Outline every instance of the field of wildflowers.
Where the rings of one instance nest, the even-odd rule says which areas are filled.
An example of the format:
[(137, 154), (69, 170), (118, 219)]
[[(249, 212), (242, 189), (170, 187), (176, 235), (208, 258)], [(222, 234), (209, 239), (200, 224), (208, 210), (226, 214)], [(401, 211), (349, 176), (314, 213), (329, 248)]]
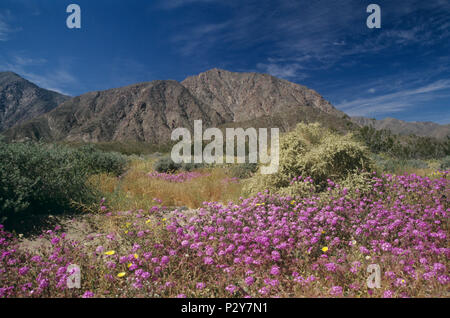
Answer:
[[(168, 209), (161, 200), (152, 200), (155, 204), (147, 209), (119, 210), (107, 200), (103, 202), (95, 215), (97, 227), (94, 232), (79, 240), (70, 239), (60, 227), (45, 231), (40, 237), (49, 243), (39, 249), (29, 250), (23, 248), (20, 238), (8, 232), (0, 225), (0, 297), (448, 297), (450, 278), (447, 266), (450, 250), (448, 243), (449, 183), (447, 170), (432, 178), (409, 174), (398, 176), (386, 174), (372, 177), (370, 192), (343, 188), (329, 179), (327, 191), (303, 197), (273, 195), (266, 192), (225, 204), (213, 201), (205, 202), (200, 209)], [(381, 288), (367, 288), (367, 266), (376, 263), (381, 267)], [(81, 288), (68, 289), (67, 281), (71, 273), (67, 269), (73, 263), (81, 268)], [(187, 184), (212, 177), (196, 175), (196, 179), (184, 180)], [(314, 182), (311, 178), (295, 179), (305, 183)], [(173, 184), (172, 180), (156, 180)]]

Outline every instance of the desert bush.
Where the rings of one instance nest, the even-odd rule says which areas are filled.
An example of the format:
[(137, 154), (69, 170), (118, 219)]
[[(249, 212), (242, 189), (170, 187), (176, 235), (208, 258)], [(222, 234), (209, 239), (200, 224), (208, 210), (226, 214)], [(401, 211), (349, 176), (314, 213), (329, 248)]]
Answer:
[(202, 163), (176, 163), (172, 160), (170, 156), (165, 156), (156, 161), (155, 165), (154, 163), (154, 168), (157, 172), (162, 173), (173, 173), (179, 170), (187, 171), (187, 172), (212, 166)]
[(177, 171), (181, 168), (181, 164), (176, 163), (169, 157), (165, 157), (161, 158), (155, 163), (154, 168), (157, 172), (164, 173), (176, 172)]
[(379, 154), (384, 153), (397, 159), (407, 160), (410, 159), (430, 159), (441, 158), (449, 155), (450, 149), (450, 138), (442, 139), (412, 135), (398, 135), (394, 134), (389, 130), (384, 129), (378, 130), (372, 127), (366, 126), (359, 129), (356, 133), (355, 137), (366, 145), (371, 152)]
[(33, 214), (59, 213), (72, 210), (72, 202), (91, 203), (96, 197), (96, 191), (86, 184), (88, 176), (100, 172), (119, 174), (125, 169), (126, 161), (121, 155), (104, 153), (90, 149), (75, 149), (59, 145), (48, 145), (40, 143), (16, 143), (8, 144), (0, 142), (0, 218), (5, 219), (12, 216), (23, 217), (25, 212)]
[(74, 153), (75, 156), (78, 156), (79, 160), (88, 168), (90, 172), (95, 173), (111, 173), (117, 176), (123, 174), (126, 170), (128, 165), (128, 161), (126, 157), (116, 152), (104, 152), (99, 150), (92, 145), (86, 145), (77, 149)]
[(446, 156), (446, 157), (442, 159), (442, 161), (440, 165), (440, 169), (445, 170), (449, 170), (450, 168), (450, 156)]
[(250, 163), (246, 162), (247, 163), (239, 164), (233, 164), (229, 169), (231, 176), (237, 178), (241, 179), (245, 179), (251, 177), (258, 169), (258, 164), (254, 163)]
[(339, 194), (343, 191), (353, 197), (359, 197), (363, 195), (366, 195), (371, 192), (375, 183), (373, 178), (376, 174), (375, 172), (361, 171), (355, 171), (354, 173), (350, 174), (344, 179), (339, 182), (339, 184), (335, 184), (329, 180), (328, 185), (335, 188)]
[(318, 191), (323, 190), (326, 186), (328, 179), (338, 182), (345, 179), (356, 171), (367, 170), (372, 170), (372, 164), (367, 148), (359, 142), (355, 140), (352, 134), (342, 135), (331, 131), (322, 127), (317, 123), (313, 124), (298, 124), (295, 130), (288, 133), (280, 138), (280, 165), (277, 173), (270, 175), (257, 175), (247, 182), (245, 188), (246, 193), (253, 194), (268, 188), (271, 192), (285, 192), (284, 188), (289, 187), (292, 180), (299, 176), (308, 176), (312, 178), (314, 183), (317, 187)]
[(0, 199), (1, 215), (4, 219), (13, 213), (27, 211), (35, 213), (43, 213), (51, 211), (64, 210), (68, 208), (71, 200), (85, 201), (92, 193), (84, 184), (89, 171), (78, 158), (74, 158), (72, 150), (57, 146), (51, 147), (40, 144), (7, 144), (1, 143), (0, 148)]

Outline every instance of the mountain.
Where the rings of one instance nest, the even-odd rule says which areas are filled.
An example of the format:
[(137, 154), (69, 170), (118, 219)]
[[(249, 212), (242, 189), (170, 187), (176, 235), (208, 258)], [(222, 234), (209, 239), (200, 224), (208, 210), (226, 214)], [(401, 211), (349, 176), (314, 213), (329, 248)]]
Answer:
[(408, 122), (400, 120), (393, 118), (388, 118), (381, 120), (371, 119), (363, 117), (352, 117), (351, 120), (355, 123), (360, 126), (369, 126), (374, 128), (378, 130), (384, 129), (391, 130), (392, 133), (400, 135), (408, 135), (413, 134), (418, 136), (422, 136), (433, 137), (440, 139), (445, 138), (450, 135), (450, 124), (445, 125), (441, 125), (431, 122)]
[(169, 141), (173, 128), (184, 127), (192, 130), (194, 120), (203, 119), (203, 127), (278, 127), (283, 131), (291, 130), (300, 121), (319, 121), (330, 127), (342, 130), (354, 125), (344, 113), (336, 109), (316, 92), (305, 87), (266, 74), (250, 73), (236, 73), (214, 69), (191, 77), (180, 83), (171, 80), (142, 83), (120, 88), (88, 93), (68, 100), (49, 112), (24, 123), (17, 125), (3, 134), (10, 140), (39, 139), (47, 141), (60, 140), (93, 142), (106, 141), (141, 141), (160, 144)]
[(18, 75), (12, 72), (0, 72), (0, 132), (5, 130), (19, 123), (21, 123), (48, 112), (53, 109), (59, 104), (68, 99), (69, 97), (58, 93), (40, 88), (34, 84), (24, 79)]
[(238, 73), (217, 69), (211, 70), (185, 79), (181, 84), (190, 90), (192, 94), (213, 108), (223, 116), (227, 122), (238, 122), (250, 120), (264, 116), (270, 116), (276, 113), (294, 111), (303, 106), (312, 107), (334, 116), (343, 117), (344, 113), (336, 109), (327, 101), (316, 92), (304, 86), (297, 84), (265, 74), (255, 73)]
[(157, 81), (142, 83), (120, 88), (88, 93), (71, 99), (63, 103), (53, 110), (26, 123), (16, 126), (4, 134), (10, 139), (17, 140), (27, 139), (61, 140), (95, 142), (104, 141), (126, 141), (130, 140), (157, 143), (169, 140), (173, 129), (179, 127), (193, 128), (194, 120), (202, 119), (205, 126), (216, 126), (224, 122), (223, 118), (214, 110), (194, 97), (186, 88), (176, 81)]

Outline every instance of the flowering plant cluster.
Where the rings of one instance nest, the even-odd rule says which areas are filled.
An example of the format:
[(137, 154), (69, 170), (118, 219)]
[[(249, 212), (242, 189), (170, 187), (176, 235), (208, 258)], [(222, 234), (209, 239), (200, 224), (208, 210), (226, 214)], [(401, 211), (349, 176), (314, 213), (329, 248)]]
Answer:
[[(416, 297), (445, 296), (450, 282), (447, 263), (450, 252), (448, 245), (449, 182), (445, 176), (438, 179), (432, 179), (411, 174), (402, 176), (385, 175), (372, 178), (372, 190), (357, 197), (348, 195), (348, 190), (330, 181), (326, 195), (303, 197), (273, 195), (267, 191), (236, 203), (222, 204), (207, 201), (195, 214), (176, 210), (170, 213), (157, 205), (147, 212), (140, 211), (110, 212), (102, 216), (110, 223), (116, 224), (114, 232), (98, 232), (81, 241), (70, 240), (59, 228), (42, 234), (50, 241), (48, 249), (24, 251), (16, 239), (0, 226), (0, 297), (285, 297)], [(367, 267), (371, 264), (379, 264), (381, 271), (381, 289), (367, 288)], [(68, 289), (66, 282), (70, 275), (67, 271), (69, 264), (78, 264), (81, 270), (81, 289)]]

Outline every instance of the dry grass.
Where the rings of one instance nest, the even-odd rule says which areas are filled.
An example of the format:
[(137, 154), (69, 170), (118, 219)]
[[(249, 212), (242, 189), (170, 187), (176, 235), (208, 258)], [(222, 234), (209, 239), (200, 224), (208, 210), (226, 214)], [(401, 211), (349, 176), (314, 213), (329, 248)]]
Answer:
[(132, 162), (129, 171), (123, 176), (119, 178), (104, 174), (94, 175), (90, 180), (96, 188), (105, 193), (108, 207), (114, 211), (141, 210), (147, 210), (156, 204), (154, 197), (162, 200), (162, 205), (167, 206), (185, 206), (189, 208), (197, 208), (202, 206), (204, 201), (212, 201), (225, 202), (238, 200), (241, 194), (242, 186), (241, 184), (227, 182), (224, 180), (229, 177), (225, 168), (216, 168), (200, 170), (200, 172), (211, 174), (181, 183), (176, 183), (152, 178), (148, 177), (148, 173), (152, 171), (153, 161), (140, 159)]
[(406, 166), (396, 169), (393, 173), (393, 174), (398, 175), (411, 174), (415, 174), (423, 177), (430, 176), (436, 171), (435, 169), (427, 168), (415, 168)]

